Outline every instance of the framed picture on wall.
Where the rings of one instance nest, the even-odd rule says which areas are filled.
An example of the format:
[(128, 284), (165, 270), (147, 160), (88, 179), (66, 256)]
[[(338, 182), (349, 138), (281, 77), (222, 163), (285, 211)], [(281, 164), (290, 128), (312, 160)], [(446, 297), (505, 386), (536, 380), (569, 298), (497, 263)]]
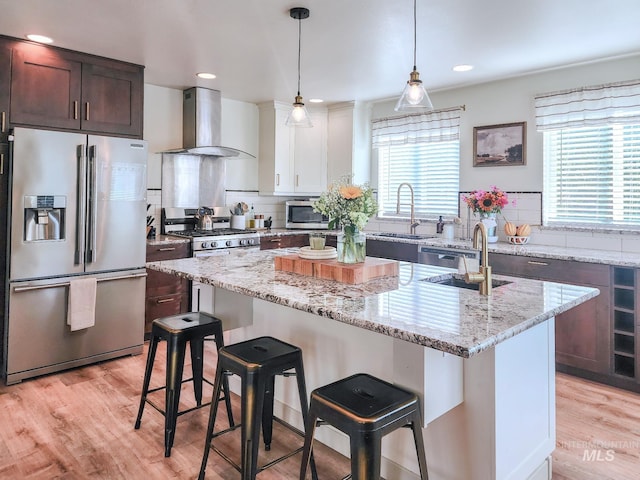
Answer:
[(474, 127), (473, 134), (474, 160), (473, 167), (496, 166), (503, 166), (526, 165), (526, 122), (519, 122), (517, 123), (503, 124), (487, 126)]

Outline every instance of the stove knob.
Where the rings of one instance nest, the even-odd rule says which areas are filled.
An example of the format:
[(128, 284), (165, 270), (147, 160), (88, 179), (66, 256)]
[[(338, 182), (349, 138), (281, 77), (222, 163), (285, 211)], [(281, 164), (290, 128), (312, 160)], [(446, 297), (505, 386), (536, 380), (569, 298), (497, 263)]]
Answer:
[(203, 250), (204, 249), (208, 248), (208, 246), (207, 242), (202, 242), (201, 247), (202, 245)]
[(218, 245), (218, 243), (216, 242), (211, 242), (210, 247), (212, 248), (216, 248)]
[(247, 240), (248, 245), (254, 245), (255, 243), (255, 239), (248, 239), (248, 242)]
[(247, 245), (247, 240), (245, 239), (241, 239), (239, 242), (241, 246)]
[(227, 240), (226, 242), (226, 246), (230, 246), (228, 247), (232, 246), (232, 242), (231, 240)]

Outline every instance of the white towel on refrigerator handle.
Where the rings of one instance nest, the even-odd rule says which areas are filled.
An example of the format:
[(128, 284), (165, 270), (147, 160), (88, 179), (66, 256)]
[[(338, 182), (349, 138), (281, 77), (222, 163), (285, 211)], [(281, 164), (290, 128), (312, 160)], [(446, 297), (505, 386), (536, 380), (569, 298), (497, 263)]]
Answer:
[(92, 327), (95, 325), (95, 309), (96, 299), (97, 281), (95, 277), (75, 279), (70, 281), (68, 300), (67, 321), (71, 331), (75, 331)]

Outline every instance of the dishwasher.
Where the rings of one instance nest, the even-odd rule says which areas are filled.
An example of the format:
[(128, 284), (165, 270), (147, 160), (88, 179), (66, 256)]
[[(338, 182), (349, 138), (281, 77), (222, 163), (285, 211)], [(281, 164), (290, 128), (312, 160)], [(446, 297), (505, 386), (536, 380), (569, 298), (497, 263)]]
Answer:
[(477, 265), (480, 257), (480, 251), (473, 249), (458, 248), (427, 246), (419, 246), (418, 253), (418, 263), (453, 268), (458, 270), (460, 261), (463, 257), (469, 260), (473, 260), (473, 264)]

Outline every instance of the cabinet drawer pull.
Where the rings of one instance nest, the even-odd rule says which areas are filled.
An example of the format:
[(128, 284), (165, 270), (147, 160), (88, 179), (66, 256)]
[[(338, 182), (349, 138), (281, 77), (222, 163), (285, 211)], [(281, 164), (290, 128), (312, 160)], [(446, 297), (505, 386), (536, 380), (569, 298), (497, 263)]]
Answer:
[(173, 298), (167, 298), (165, 299), (161, 299), (156, 302), (158, 304), (174, 302), (177, 299)]
[(550, 265), (549, 264), (545, 262), (535, 261), (528, 261), (527, 263), (531, 265), (546, 266)]
[(269, 242), (275, 243), (279, 243), (283, 240), (279, 239), (270, 239)]
[(4, 175), (4, 154), (0, 154), (0, 175)]
[(74, 111), (73, 115), (73, 119), (76, 120), (78, 119), (78, 101), (74, 101), (73, 104)]
[(86, 111), (85, 120), (88, 121), (90, 120), (90, 106), (89, 102), (86, 102)]
[(299, 175), (296, 175), (296, 187), (300, 186), (299, 185)]
[(158, 251), (173, 251), (177, 249), (174, 247), (162, 247), (164, 248), (159, 248)]
[(0, 115), (0, 132), (3, 133), (6, 131), (6, 112), (2, 111)]
[(276, 174), (276, 186), (279, 186), (280, 182), (280, 174)]

